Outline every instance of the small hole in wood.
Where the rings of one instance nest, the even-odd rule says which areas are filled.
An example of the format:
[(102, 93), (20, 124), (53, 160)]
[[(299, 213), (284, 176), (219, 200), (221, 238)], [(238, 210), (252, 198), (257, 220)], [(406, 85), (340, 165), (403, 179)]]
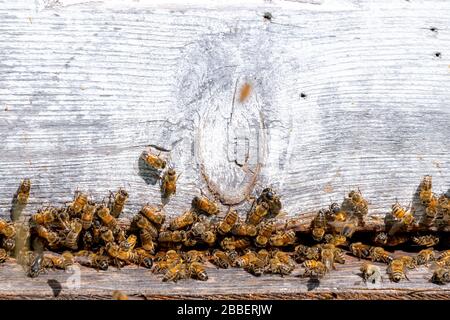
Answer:
[(430, 31), (434, 32), (438, 32), (438, 29), (436, 27), (432, 27), (431, 26)]
[(306, 94), (302, 92), (300, 95), (301, 98), (305, 99), (307, 96)]
[(265, 12), (263, 16), (265, 20), (271, 21), (273, 17), (271, 13), (269, 12)]
[(440, 58), (441, 58), (441, 53), (439, 52), (435, 52), (434, 56), (435, 54), (435, 57)]

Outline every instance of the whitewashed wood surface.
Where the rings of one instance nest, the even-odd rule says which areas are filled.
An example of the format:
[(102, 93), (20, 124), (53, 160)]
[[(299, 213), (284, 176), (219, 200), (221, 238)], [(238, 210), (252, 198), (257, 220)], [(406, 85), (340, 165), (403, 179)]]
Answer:
[[(370, 215), (384, 214), (396, 199), (408, 206), (422, 175), (432, 174), (436, 192), (446, 192), (450, 186), (450, 1), (376, 0), (250, 1), (240, 6), (236, 1), (182, 2), (129, 1), (1, 0), (0, 8), (0, 213), (6, 217), (21, 178), (32, 178), (30, 204), (24, 211), (31, 215), (42, 203), (60, 204), (70, 201), (76, 189), (88, 191), (97, 201), (122, 186), (131, 192), (125, 215), (132, 215), (145, 202), (160, 203), (159, 188), (139, 163), (138, 158), (145, 145), (152, 144), (168, 149), (173, 166), (181, 173), (177, 195), (165, 206), (169, 214), (177, 214), (188, 207), (193, 196), (208, 190), (201, 169), (206, 173), (225, 202), (239, 202), (251, 188), (252, 174), (257, 172), (256, 191), (269, 184), (280, 192), (286, 212), (291, 216), (313, 211), (341, 199), (350, 189), (359, 187), (370, 202)], [(252, 82), (254, 90), (246, 104), (233, 103), (235, 88), (246, 81)], [(265, 11), (273, 15), (272, 21), (263, 18)]]

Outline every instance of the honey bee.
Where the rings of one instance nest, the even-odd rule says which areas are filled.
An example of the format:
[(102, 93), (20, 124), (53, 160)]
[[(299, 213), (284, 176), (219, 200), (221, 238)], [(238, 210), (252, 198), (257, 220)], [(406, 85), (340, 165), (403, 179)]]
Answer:
[(375, 261), (382, 262), (388, 264), (393, 260), (393, 257), (389, 255), (389, 253), (385, 251), (382, 247), (371, 247), (369, 250), (371, 260), (375, 262)]
[(268, 264), (270, 259), (270, 253), (265, 249), (260, 249), (257, 253), (257, 257), (261, 260), (266, 264)]
[(183, 255), (183, 259), (188, 263), (195, 262), (204, 262), (205, 260), (205, 252), (200, 251), (196, 250), (189, 250)]
[(208, 276), (206, 272), (205, 268), (203, 264), (199, 262), (192, 262), (188, 264), (187, 271), (191, 278), (198, 279), (196, 280), (204, 281), (208, 280)]
[(380, 268), (377, 266), (365, 262), (360, 268), (361, 273), (362, 271), (363, 278), (365, 282), (376, 283), (380, 283), (382, 278), (381, 275)]
[(219, 211), (219, 207), (218, 207), (217, 203), (214, 202), (205, 197), (201, 197), (195, 196), (192, 201), (192, 206), (197, 210), (202, 213), (206, 214), (210, 216), (212, 215), (216, 215)]
[(438, 258), (438, 260), (446, 259), (450, 258), (450, 250), (446, 250), (442, 252), (441, 253)]
[(158, 230), (150, 221), (143, 216), (141, 215), (136, 215), (133, 220), (133, 222), (141, 231), (145, 229), (147, 233), (155, 240), (158, 236), (159, 231)]
[(295, 231), (291, 230), (290, 230), (286, 232), (278, 232), (270, 237), (269, 241), (269, 245), (277, 247), (290, 245), (295, 243), (296, 237)]
[(390, 279), (394, 282), (398, 282), (404, 279), (408, 279), (409, 280), (406, 274), (404, 261), (401, 259), (394, 259), (389, 265), (387, 269), (387, 273), (389, 274)]
[(6, 260), (8, 256), (8, 255), (6, 250), (2, 248), (0, 248), (0, 263), (4, 263)]
[(217, 230), (219, 234), (224, 235), (230, 232), (238, 220), (238, 215), (236, 211), (230, 208), (226, 215), (225, 216), (219, 223), (217, 227)]
[(256, 236), (258, 231), (256, 225), (250, 224), (251, 223), (247, 223), (237, 222), (239, 223), (235, 224), (232, 230), (232, 234), (238, 236), (247, 236), (252, 237)]
[(368, 214), (368, 201), (364, 199), (359, 189), (358, 191), (353, 190), (349, 192), (347, 200), (350, 204), (353, 209), (353, 210), (360, 218)]
[(140, 237), (142, 248), (152, 254), (154, 254), (156, 250), (156, 243), (152, 240), (154, 240), (154, 238), (150, 232), (146, 229), (142, 229), (140, 232)]
[(247, 220), (247, 223), (257, 226), (262, 220), (269, 212), (269, 205), (265, 202), (260, 202), (260, 203), (255, 206), (255, 207), (250, 213)]
[(211, 259), (212, 263), (218, 267), (218, 268), (227, 269), (230, 267), (231, 263), (232, 263), (230, 258), (226, 252), (217, 249), (213, 251)]
[(401, 227), (406, 226), (412, 225), (415, 219), (413, 215), (409, 210), (405, 210), (397, 201), (392, 207), (392, 214), (398, 221), (397, 223), (393, 225), (388, 234), (390, 236), (394, 235)]
[(412, 237), (412, 241), (417, 245), (420, 246), (431, 247), (437, 245), (439, 242), (439, 238), (433, 235), (425, 235), (423, 236), (418, 236)]
[(428, 221), (434, 219), (436, 216), (438, 212), (439, 203), (438, 202), (438, 198), (435, 196), (433, 194), (425, 210), (426, 217)]
[(32, 215), (31, 220), (33, 222), (37, 224), (44, 225), (50, 224), (51, 223), (56, 220), (56, 217), (57, 213), (55, 208), (49, 207), (51, 208), (39, 209), (37, 213)]
[(115, 239), (114, 238), (113, 232), (109, 229), (105, 227), (102, 227), (101, 230), (101, 238), (105, 243), (105, 244), (110, 242), (114, 242)]
[(34, 278), (38, 276), (43, 270), (43, 263), (44, 257), (42, 253), (38, 254), (34, 254), (30, 265), (28, 271), (27, 275), (32, 278)]
[(88, 201), (89, 200), (87, 194), (77, 191), (75, 194), (74, 200), (69, 206), (69, 207), (74, 214), (77, 214), (81, 212), (84, 208)]
[[(277, 259), (281, 262), (287, 265), (292, 268), (292, 271), (295, 267), (295, 264), (293, 260), (289, 254), (285, 252), (276, 250), (274, 252), (273, 250), (272, 256)], [(262, 256), (261, 255), (265, 256), (264, 249), (263, 249), (258, 252), (258, 257)]]
[(321, 261), (324, 265), (327, 272), (331, 271), (332, 269), (336, 269), (334, 262), (334, 246), (330, 245), (324, 245), (324, 246), (321, 251)]
[(252, 86), (248, 83), (244, 83), (241, 88), (240, 91), (239, 98), (239, 102), (242, 103), (246, 101), (251, 94), (252, 90)]
[(174, 169), (169, 169), (163, 176), (161, 184), (161, 190), (164, 198), (168, 198), (173, 195), (176, 194), (176, 183), (179, 177), (179, 174), (177, 177), (176, 172)]
[(128, 296), (122, 292), (118, 290), (115, 290), (112, 295), (112, 300), (129, 300)]
[(380, 232), (378, 233), (377, 233), (374, 239), (374, 243), (378, 245), (389, 246), (396, 246), (404, 243), (408, 241), (410, 239), (406, 236), (397, 235), (393, 236), (389, 236), (386, 232)]
[(188, 270), (186, 270), (186, 268), (185, 264), (181, 263), (177, 263), (167, 269), (167, 271), (164, 276), (162, 281), (165, 282), (170, 281), (177, 282), (178, 280), (186, 278), (188, 274)]
[(345, 221), (332, 221), (328, 223), (333, 227), (334, 231), (339, 233), (343, 236), (347, 238), (351, 238), (354, 233), (357, 229), (358, 223), (358, 221), (356, 217), (352, 217)]
[(419, 266), (421, 265), (425, 265), (435, 260), (436, 259), (434, 250), (432, 249), (424, 249), (419, 252), (415, 258), (415, 264)]
[(275, 256), (270, 259), (268, 264), (267, 271), (274, 274), (280, 274), (281, 276), (288, 275), (292, 272), (294, 268), (290, 265), (280, 260), (279, 257)]
[(311, 230), (312, 236), (315, 241), (321, 241), (323, 238), (325, 234), (327, 228), (326, 211), (322, 209), (320, 209), (315, 218), (312, 220), (311, 225)]
[(251, 242), (247, 239), (243, 238), (239, 239), (235, 239), (234, 237), (225, 237), (221, 242), (221, 247), (225, 250), (241, 250), (249, 247)]
[(332, 244), (337, 247), (340, 246), (345, 246), (348, 244), (347, 239), (344, 235), (336, 234), (337, 235), (326, 234), (324, 237), (324, 241), (327, 243)]
[(156, 170), (162, 170), (166, 168), (166, 161), (159, 156), (160, 155), (155, 155), (147, 151), (143, 151), (143, 154), (142, 152), (141, 157), (147, 165)]
[(334, 248), (334, 261), (341, 264), (345, 264), (345, 253), (342, 249), (338, 248)]
[(100, 254), (93, 253), (88, 251), (80, 251), (76, 254), (75, 258), (75, 262), (79, 263), (81, 265), (94, 268), (98, 270), (102, 270), (104, 271), (108, 269), (109, 265), (109, 258)]
[(257, 204), (260, 204), (264, 202), (269, 205), (269, 211), (270, 215), (274, 217), (278, 215), (282, 208), (282, 205), (279, 197), (272, 188), (265, 188), (257, 199)]
[(117, 193), (113, 196), (113, 201), (111, 205), (111, 207), (110, 214), (115, 218), (117, 218), (123, 210), (124, 207), (126, 202), (127, 201), (129, 196), (127, 191), (121, 188), (120, 188)]
[(162, 225), (165, 221), (165, 214), (162, 208), (155, 207), (155, 206), (146, 205), (141, 209), (140, 213), (148, 219), (153, 223), (157, 225)]
[(303, 262), (307, 260), (319, 260), (320, 258), (320, 254), (321, 248), (318, 246), (309, 247), (304, 245), (299, 245), (295, 247), (294, 256), (295, 261), (299, 263)]
[(305, 269), (305, 271), (303, 275), (305, 277), (307, 276), (313, 278), (322, 278), (326, 273), (326, 268), (324, 264), (320, 261), (312, 260), (307, 260), (302, 263), (302, 265)]
[(117, 227), (117, 221), (110, 213), (110, 209), (107, 207), (103, 205), (102, 205), (98, 207), (97, 214), (105, 226), (111, 229), (111, 230), (115, 230)]
[(137, 236), (133, 234), (132, 234), (128, 236), (128, 238), (119, 243), (120, 248), (124, 250), (132, 250), (135, 248), (137, 241)]
[(75, 251), (78, 247), (78, 240), (80, 233), (82, 229), (82, 225), (79, 219), (74, 219), (73, 221), (72, 219), (70, 226), (70, 230), (66, 237), (64, 241), (64, 245), (69, 248)]
[(444, 215), (450, 216), (450, 198), (448, 197), (444, 194), (442, 194), (438, 199), (438, 210)]
[(82, 226), (83, 230), (85, 230), (89, 229), (92, 225), (96, 209), (96, 205), (92, 202), (89, 201), (85, 206), (82, 212), (81, 219)]
[(185, 228), (191, 225), (196, 221), (198, 220), (197, 216), (193, 211), (189, 210), (182, 214), (183, 215), (178, 216), (171, 221), (169, 228), (172, 230), (177, 230)]
[(136, 248), (134, 251), (137, 256), (139, 257), (138, 260), (138, 264), (139, 266), (143, 266), (146, 268), (151, 269), (153, 265), (153, 260), (150, 252), (142, 248)]
[(0, 234), (2, 234), (7, 238), (11, 238), (15, 236), (16, 234), (16, 230), (13, 224), (11, 223), (9, 223), (3, 219), (0, 218)]
[(331, 221), (338, 221), (343, 222), (347, 220), (347, 213), (343, 210), (341, 208), (337, 203), (332, 203), (329, 208), (329, 210), (330, 214), (326, 217)]
[(30, 192), (31, 187), (31, 183), (30, 179), (24, 179), (22, 180), (17, 193), (17, 202), (22, 205), (23, 205), (27, 204)]
[(350, 243), (349, 249), (352, 254), (360, 259), (362, 258), (366, 258), (370, 257), (370, 246), (363, 244), (360, 242), (356, 242), (351, 244)]
[(243, 269), (245, 270), (251, 274), (258, 277), (262, 275), (264, 272), (266, 267), (266, 263), (257, 257), (256, 257), (250, 261), (250, 263)]
[(433, 274), (430, 280), (431, 282), (442, 285), (445, 284), (450, 283), (450, 270), (446, 268), (436, 268), (438, 269), (434, 270)]
[(415, 262), (415, 258), (410, 256), (402, 256), (397, 259), (399, 259), (403, 261), (404, 265), (407, 269), (411, 269), (411, 270), (416, 268), (417, 266)]
[(246, 253), (239, 257), (234, 260), (234, 266), (241, 268), (243, 268), (249, 265), (252, 259), (258, 258), (257, 257), (256, 253), (252, 251), (250, 251), (246, 252)]
[(72, 264), (74, 259), (71, 253), (69, 252), (64, 252), (64, 254), (62, 255), (51, 253), (45, 253), (43, 256), (43, 266), (47, 267), (48, 268), (52, 268), (65, 269)]
[(50, 231), (46, 228), (43, 226), (39, 225), (36, 227), (36, 231), (39, 237), (45, 239), (48, 243), (50, 247), (56, 247), (60, 240), (58, 236), (55, 232), (51, 231)]
[(198, 242), (197, 241), (193, 235), (191, 230), (190, 229), (187, 233), (186, 231), (186, 237), (184, 241), (183, 240), (183, 245), (186, 247), (192, 247), (196, 246)]
[(432, 176), (428, 175), (427, 175), (425, 176), (424, 176), (422, 181), (419, 187), (419, 197), (422, 202), (422, 204), (426, 206), (429, 204), (433, 197), (432, 188)]
[(210, 230), (205, 232), (201, 235), (201, 237), (202, 241), (207, 244), (211, 246), (215, 244), (217, 238), (215, 232), (214, 232)]
[(177, 230), (173, 231), (163, 231), (159, 233), (158, 240), (160, 242), (169, 242), (176, 243), (183, 242), (186, 237), (186, 235), (185, 231), (181, 230)]
[(258, 234), (255, 239), (255, 245), (259, 247), (265, 247), (269, 241), (270, 238), (274, 229), (274, 224), (270, 221), (260, 226)]

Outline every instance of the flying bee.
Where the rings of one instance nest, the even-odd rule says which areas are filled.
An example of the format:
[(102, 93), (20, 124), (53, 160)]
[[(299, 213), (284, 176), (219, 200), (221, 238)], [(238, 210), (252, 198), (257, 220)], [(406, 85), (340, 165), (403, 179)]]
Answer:
[(450, 270), (446, 268), (439, 268), (435, 269), (431, 278), (430, 281), (434, 283), (442, 285), (445, 284), (450, 283)]
[(324, 246), (321, 251), (321, 261), (324, 265), (327, 272), (331, 271), (332, 269), (336, 269), (334, 262), (335, 262), (334, 253), (334, 246), (332, 245), (327, 245), (329, 244), (325, 245)]
[(345, 246), (348, 244), (347, 239), (344, 235), (336, 234), (337, 235), (326, 234), (324, 237), (324, 241), (327, 243), (332, 244), (337, 247), (340, 246)]
[(150, 234), (153, 239), (157, 239), (159, 231), (158, 230), (150, 221), (143, 216), (141, 215), (136, 215), (133, 219), (133, 224), (135, 224), (139, 230), (145, 230)]
[(125, 238), (127, 239), (123, 241), (119, 244), (121, 248), (121, 249), (126, 250), (132, 250), (135, 248), (137, 241), (137, 236), (133, 234), (132, 234), (127, 237), (129, 238)]
[(412, 225), (415, 219), (413, 215), (410, 210), (405, 210), (397, 201), (392, 207), (392, 214), (398, 221), (391, 228), (388, 234), (390, 236), (394, 235), (399, 229), (405, 226), (407, 226)]
[(322, 209), (318, 211), (318, 212), (314, 219), (312, 220), (311, 225), (311, 230), (312, 236), (315, 241), (321, 241), (323, 238), (325, 234), (327, 228), (326, 211)]
[(128, 296), (124, 293), (118, 290), (114, 290), (112, 296), (112, 300), (129, 300)]
[(162, 225), (165, 221), (165, 214), (162, 208), (159, 208), (155, 206), (145, 205), (139, 212), (153, 223), (157, 225)]
[(286, 232), (278, 232), (270, 237), (269, 241), (269, 245), (277, 247), (290, 245), (295, 243), (296, 237), (295, 231), (291, 230), (290, 230)]
[(192, 206), (197, 210), (202, 213), (206, 214), (210, 216), (212, 215), (216, 215), (219, 211), (219, 207), (218, 207), (217, 203), (214, 202), (205, 197), (201, 197), (195, 196), (192, 201)]
[(96, 206), (94, 202), (88, 201), (83, 210), (81, 216), (81, 221), (83, 230), (85, 230), (89, 229), (92, 225), (96, 209)]
[(412, 241), (417, 245), (419, 246), (432, 247), (438, 244), (439, 242), (439, 238), (433, 235), (425, 235), (423, 236), (418, 236), (412, 237)]
[(173, 169), (169, 169), (164, 174), (162, 178), (161, 187), (162, 194), (164, 198), (168, 198), (173, 195), (176, 194), (176, 183), (179, 177), (179, 174), (177, 177), (176, 171)]
[(226, 252), (216, 249), (215, 249), (212, 254), (211, 261), (212, 263), (218, 267), (218, 268), (227, 269), (229, 268), (231, 264), (231, 260)]
[(369, 250), (371, 260), (375, 262), (375, 261), (382, 262), (388, 264), (393, 260), (393, 257), (389, 255), (389, 253), (385, 251), (382, 247), (371, 247)]
[(186, 269), (185, 264), (181, 263), (177, 263), (167, 269), (167, 271), (164, 276), (162, 281), (164, 282), (171, 281), (176, 282), (181, 279), (183, 279), (187, 277), (188, 273)]
[(365, 262), (360, 268), (361, 273), (362, 271), (362, 276), (365, 282), (376, 283), (380, 283), (382, 278), (381, 275), (380, 269), (379, 267), (374, 265), (367, 262)]
[(404, 265), (406, 268), (411, 270), (416, 268), (417, 266), (415, 262), (415, 258), (411, 256), (402, 256), (398, 258), (398, 259), (402, 260)]
[(156, 170), (162, 170), (166, 168), (166, 161), (158, 155), (155, 155), (147, 151), (143, 151), (143, 154), (142, 152), (141, 157), (147, 165)]
[(247, 239), (243, 238), (239, 239), (235, 239), (234, 237), (225, 237), (221, 242), (221, 247), (225, 250), (240, 250), (248, 248), (250, 245), (250, 241)]
[(219, 234), (224, 235), (230, 232), (235, 225), (238, 220), (238, 215), (236, 211), (230, 208), (226, 215), (225, 216), (219, 223), (217, 227), (217, 230)]
[(185, 231), (181, 230), (177, 230), (173, 231), (163, 231), (159, 233), (158, 240), (160, 242), (167, 242), (176, 243), (183, 242), (186, 237), (186, 235)]
[(117, 221), (110, 213), (110, 209), (104, 205), (101, 205), (96, 212), (103, 224), (112, 230), (116, 229), (117, 225)]
[(199, 262), (192, 262), (188, 264), (187, 271), (190, 277), (197, 280), (204, 281), (208, 280), (208, 276), (206, 272), (205, 268), (203, 264)]
[(77, 191), (75, 194), (74, 200), (69, 206), (69, 207), (74, 214), (78, 214), (79, 213), (83, 210), (85, 206), (88, 202), (89, 201), (88, 196), (87, 194)]
[(57, 213), (56, 208), (50, 207), (49, 208), (41, 209), (35, 214), (32, 215), (31, 220), (33, 222), (37, 224), (44, 225), (50, 224), (54, 221), (56, 220)]
[(263, 202), (267, 203), (269, 206), (269, 211), (270, 215), (274, 217), (278, 215), (282, 208), (282, 205), (279, 197), (272, 188), (265, 188), (257, 199), (257, 204), (261, 204)]
[(432, 176), (428, 175), (427, 175), (425, 176), (424, 176), (419, 187), (419, 197), (423, 205), (426, 206), (429, 204), (433, 197), (432, 188)]
[(373, 242), (378, 245), (389, 246), (396, 246), (404, 243), (408, 241), (409, 241), (409, 237), (400, 235), (390, 236), (385, 232), (378, 232), (374, 238)]
[(51, 231), (48, 230), (48, 229), (41, 225), (37, 225), (39, 226), (36, 226), (36, 231), (39, 237), (44, 239), (48, 242), (49, 246), (54, 247), (58, 244), (60, 240), (58, 236), (55, 232)]
[(265, 247), (269, 241), (274, 229), (274, 224), (270, 221), (260, 226), (258, 233), (258, 234), (255, 239), (255, 245), (259, 247)]
[(244, 103), (249, 97), (250, 96), (252, 91), (252, 87), (251, 84), (247, 83), (245, 83), (241, 86), (239, 96), (239, 101), (240, 103)]
[(22, 180), (17, 193), (17, 202), (22, 205), (23, 205), (27, 204), (30, 192), (31, 187), (31, 183), (30, 179), (24, 179)]
[(126, 202), (127, 201), (129, 196), (127, 191), (121, 188), (120, 188), (116, 194), (114, 194), (113, 199), (111, 206), (110, 214), (115, 218), (119, 217), (120, 213), (122, 212)]
[(38, 276), (43, 270), (44, 269), (43, 266), (44, 257), (42, 253), (38, 254), (35, 254), (33, 258), (29, 267), (27, 275), (32, 278), (34, 278)]
[(353, 190), (349, 192), (348, 196), (347, 201), (351, 206), (354, 212), (361, 218), (367, 215), (368, 211), (368, 202), (363, 196), (359, 189), (358, 191)]
[(247, 236), (252, 237), (256, 236), (258, 231), (256, 225), (255, 225), (248, 223), (238, 222), (238, 223), (234, 225), (233, 229), (231, 230), (233, 235), (240, 236)]
[(352, 254), (360, 259), (362, 258), (366, 258), (370, 257), (370, 246), (363, 244), (360, 242), (356, 242), (351, 244), (350, 243), (349, 249)]
[(70, 226), (70, 230), (66, 237), (64, 241), (64, 245), (68, 248), (75, 250), (78, 248), (78, 240), (80, 233), (82, 229), (82, 223), (78, 220), (80, 219), (74, 219), (73, 221), (72, 219)]
[(406, 268), (403, 260), (401, 259), (394, 259), (389, 265), (387, 269), (387, 273), (389, 274), (390, 278), (393, 282), (398, 282), (404, 279), (408, 279), (406, 273)]
[(16, 234), (16, 230), (13, 224), (8, 222), (3, 219), (0, 218), (0, 234), (2, 234), (7, 238), (11, 238), (15, 236)]
[(428, 264), (430, 262), (435, 261), (436, 257), (435, 258), (435, 253), (433, 249), (424, 249), (420, 251), (414, 259), (415, 259), (415, 264), (419, 266)]
[(305, 277), (318, 278), (322, 278), (326, 273), (326, 268), (324, 264), (320, 261), (312, 260), (307, 260), (302, 263), (302, 265), (305, 269), (305, 271), (303, 275)]
[(185, 228), (191, 225), (198, 220), (197, 216), (193, 211), (189, 210), (190, 211), (187, 211), (181, 215), (174, 218), (171, 222), (169, 228), (172, 230), (177, 230)]
[(327, 212), (331, 213), (326, 217), (331, 221), (338, 221), (342, 222), (347, 220), (347, 213), (343, 210), (341, 208), (337, 203), (332, 203), (329, 208), (329, 211)]
[(256, 205), (254, 209), (250, 212), (248, 216), (247, 223), (251, 224), (256, 226), (257, 225), (261, 222), (264, 217), (268, 215), (270, 206), (265, 202), (260, 202), (260, 203)]

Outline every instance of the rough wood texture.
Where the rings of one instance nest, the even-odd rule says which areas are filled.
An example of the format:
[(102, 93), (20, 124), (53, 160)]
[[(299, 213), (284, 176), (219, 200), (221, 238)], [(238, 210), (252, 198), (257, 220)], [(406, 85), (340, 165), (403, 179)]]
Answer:
[(34, 279), (27, 278), (21, 268), (15, 264), (9, 263), (0, 267), (0, 278), (9, 280), (0, 288), (0, 298), (35, 298), (52, 297), (62, 299), (88, 299), (92, 298), (111, 299), (113, 290), (121, 290), (133, 298), (140, 299), (175, 299), (179, 298), (200, 299), (236, 299), (240, 298), (257, 299), (290, 299), (294, 298), (319, 299), (450, 299), (450, 287), (433, 284), (427, 281), (431, 276), (431, 272), (426, 267), (422, 267), (408, 273), (409, 281), (394, 283), (390, 281), (385, 273), (386, 265), (378, 264), (382, 270), (383, 284), (379, 287), (368, 287), (362, 280), (359, 274), (359, 268), (362, 262), (348, 255), (346, 264), (337, 266), (337, 270), (331, 272), (319, 283), (298, 277), (303, 271), (299, 266), (291, 275), (283, 277), (272, 275), (265, 275), (259, 278), (253, 276), (240, 269), (231, 269), (225, 270), (217, 269), (211, 264), (207, 269), (209, 280), (205, 282), (193, 280), (182, 280), (176, 283), (162, 283), (162, 275), (154, 275), (149, 270), (133, 267), (127, 267), (120, 270), (111, 267), (108, 271), (95, 271), (81, 266), (79, 288), (69, 287), (75, 285), (73, 272), (51, 271)]
[[(444, 0), (422, 1), (286, 1), (268, 2), (255, 0), (242, 6), (234, 2), (201, 4), (190, 1), (168, 4), (145, 1), (76, 1), (68, 0), (8, 1), (0, 2), (0, 130), (2, 141), (0, 157), (0, 215), (8, 216), (12, 198), (22, 177), (31, 177), (32, 185), (30, 203), (23, 212), (28, 216), (44, 203), (59, 204), (70, 201), (75, 189), (87, 190), (99, 201), (110, 191), (124, 186), (131, 193), (124, 216), (129, 218), (145, 202), (160, 203), (158, 183), (138, 159), (145, 145), (153, 144), (171, 151), (163, 152), (181, 174), (177, 195), (166, 206), (168, 214), (177, 214), (187, 208), (193, 196), (208, 189), (226, 204), (240, 203), (252, 189), (271, 184), (280, 192), (288, 217), (305, 215), (342, 198), (350, 189), (359, 187), (369, 200), (371, 218), (384, 214), (396, 199), (407, 206), (423, 174), (433, 174), (435, 192), (446, 192), (450, 185), (450, 110), (448, 106), (450, 95), (450, 3)], [(253, 283), (268, 283), (275, 288), (274, 295), (286, 292), (304, 292), (296, 283), (264, 278)], [(247, 80), (255, 89), (245, 103), (236, 102), (235, 89)], [(232, 290), (214, 289), (214, 282), (207, 282), (204, 288), (212, 294), (233, 294)], [(163, 296), (175, 287), (161, 285)], [(272, 13), (272, 21), (263, 18), (264, 11)], [(258, 284), (244, 292), (259, 292)]]

